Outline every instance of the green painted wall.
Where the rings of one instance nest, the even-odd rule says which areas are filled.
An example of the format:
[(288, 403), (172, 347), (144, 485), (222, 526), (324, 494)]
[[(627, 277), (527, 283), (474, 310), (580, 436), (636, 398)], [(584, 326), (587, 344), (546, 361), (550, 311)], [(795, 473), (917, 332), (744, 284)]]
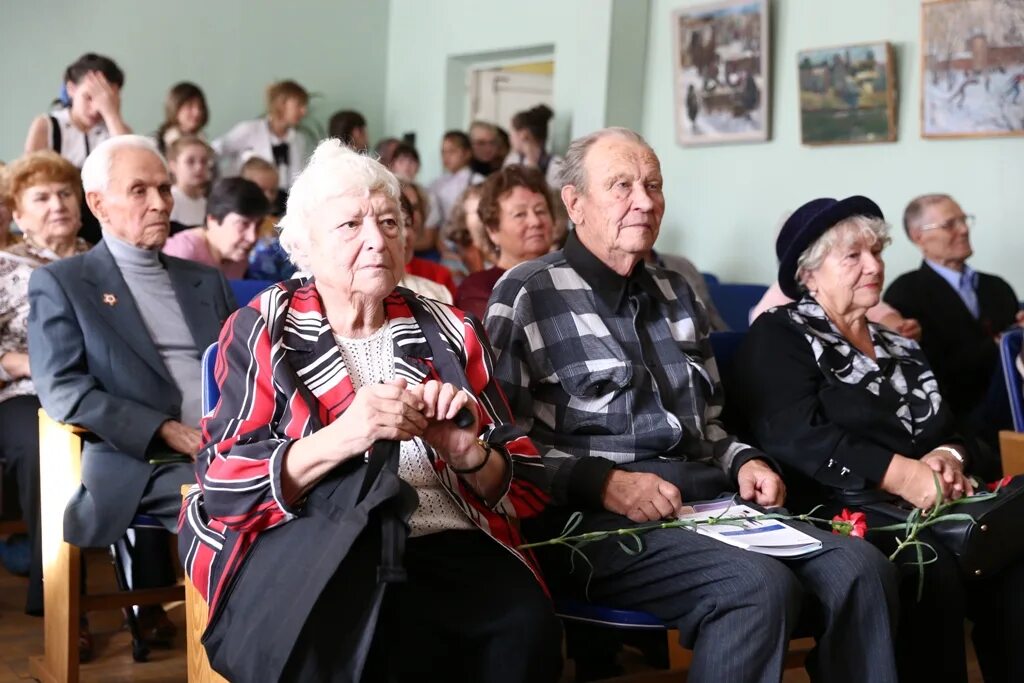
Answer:
[[(299, 0), (282, 5), (235, 0), (180, 0), (171, 11), (163, 3), (110, 0), (90, 4), (36, 0), (4, 2), (0, 15), (0, 44), (8, 58), (0, 62), (0, 160), (19, 155), (28, 123), (55, 96), (63, 67), (88, 48), (112, 54), (128, 72), (123, 106), (128, 122), (145, 133), (159, 124), (165, 91), (175, 80), (194, 79), (208, 91), (213, 116), (208, 131), (216, 136), (237, 120), (261, 113), (263, 88), (270, 80), (292, 76), (323, 95), (312, 103), (313, 118), (321, 127), (332, 110), (349, 105), (367, 114), (372, 139), (414, 130), (424, 162), (421, 177), (428, 181), (439, 173), (439, 137), (447, 127), (465, 125), (464, 101), (460, 88), (468, 68), (480, 59), (554, 54), (556, 119), (553, 123), (553, 145), (561, 152), (570, 138), (608, 124), (638, 126), (660, 155), (667, 182), (667, 208), (660, 248), (688, 254), (703, 268), (730, 279), (767, 282), (774, 276), (773, 235), (781, 213), (817, 196), (862, 193), (876, 199), (897, 227), (887, 258), (890, 276), (916, 266), (917, 254), (899, 230), (899, 216), (910, 197), (928, 191), (950, 191), (977, 220), (974, 266), (1005, 276), (1024, 297), (1024, 236), (1017, 208), (1024, 172), (1024, 139), (922, 140), (919, 134), (919, 3), (914, 0), (784, 0), (773, 1), (772, 138), (768, 143), (700, 148), (679, 148), (673, 134), (671, 11), (691, 0), (380, 0)], [(886, 144), (808, 148), (799, 143), (796, 54), (799, 49), (877, 40), (890, 40), (896, 48), (899, 95), (899, 142)], [(270, 47), (282, 35), (283, 47)]]
[(9, 160), (21, 154), (29, 122), (56, 98), (64, 68), (83, 52), (92, 51), (112, 56), (127, 74), (122, 99), (122, 114), (136, 132), (149, 134), (162, 122), (163, 101), (169, 86), (180, 80), (193, 80), (205, 90), (212, 113), (206, 133), (214, 138), (239, 120), (263, 114), (265, 86), (275, 80), (293, 77), (318, 96), (311, 101), (311, 127), (324, 131), (329, 114), (340, 108), (354, 108), (366, 114), (372, 134), (380, 131), (383, 110), (388, 10), (387, 0), (292, 0), (272, 3), (259, 0), (177, 0), (173, 3), (148, 0), (106, 0), (82, 3), (73, 0), (3, 0), (0, 10), (0, 40), (4, 57), (0, 62), (0, 159)]
[[(894, 226), (893, 243), (886, 253), (888, 279), (918, 265), (920, 257), (900, 228), (903, 208), (912, 197), (925, 192), (948, 192), (958, 199), (967, 212), (977, 214), (972, 264), (978, 269), (1002, 275), (1024, 299), (1024, 223), (1020, 202), (1024, 180), (1024, 138), (965, 140), (921, 140), (919, 113), (920, 3), (912, 0), (780, 0), (773, 2), (772, 139), (767, 143), (683, 149), (674, 140), (671, 14), (674, 9), (700, 3), (677, 0), (653, 0), (650, 11), (642, 131), (661, 158), (666, 181), (667, 209), (659, 245), (665, 250), (686, 253), (703, 269), (733, 280), (768, 282), (775, 276), (774, 235), (781, 214), (814, 197), (863, 194), (877, 201)], [(796, 52), (802, 49), (882, 40), (895, 44), (899, 97), (899, 135), (896, 143), (809, 148), (800, 145)]]
[[(555, 63), (554, 90), (556, 117), (551, 126), (554, 149), (561, 151), (571, 137), (604, 125), (606, 118), (611, 30), (614, 0), (433, 0), (391, 0), (388, 37), (388, 64), (385, 126), (392, 135), (412, 130), (417, 133), (417, 144), (423, 160), (420, 177), (429, 182), (440, 172), (439, 152), (441, 136), (447, 127), (466, 125), (461, 85), (469, 65), (482, 59), (524, 56), (553, 50)], [(645, 5), (647, 0), (630, 0)]]

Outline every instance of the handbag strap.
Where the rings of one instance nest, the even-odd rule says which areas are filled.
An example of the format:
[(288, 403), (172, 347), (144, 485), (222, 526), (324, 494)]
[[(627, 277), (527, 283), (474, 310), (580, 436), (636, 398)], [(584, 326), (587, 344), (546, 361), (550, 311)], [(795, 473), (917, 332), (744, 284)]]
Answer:
[[(400, 292), (408, 305), (431, 350), (433, 365), (442, 380), (468, 392), (473, 393), (464, 369), (460, 363), (456, 362), (450, 347), (441, 340), (437, 320), (425, 307), (415, 294), (409, 290), (398, 288)], [(473, 420), (473, 414), (465, 407), (459, 411), (454, 420), (455, 424), (461, 428), (469, 426)]]

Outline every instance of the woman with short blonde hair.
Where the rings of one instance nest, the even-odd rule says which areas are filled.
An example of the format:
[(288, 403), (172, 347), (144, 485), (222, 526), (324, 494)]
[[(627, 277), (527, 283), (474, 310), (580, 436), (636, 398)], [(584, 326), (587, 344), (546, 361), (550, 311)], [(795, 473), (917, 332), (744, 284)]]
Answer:
[[(27, 526), (31, 551), (26, 612), (40, 615), (43, 608), (41, 559), (39, 540), (39, 456), (38, 431), (33, 429), (40, 405), (33, 382), (28, 354), (29, 280), (34, 270), (54, 261), (88, 251), (89, 245), (77, 236), (81, 226), (80, 205), (81, 188), (78, 169), (52, 150), (29, 153), (4, 169), (0, 186), (0, 203), (9, 206), (15, 222), (23, 234), (23, 241), (0, 251), (0, 435), (0, 459), (5, 460), (5, 474), (13, 474), (17, 481), (21, 506)], [(91, 646), (86, 635), (86, 649)]]

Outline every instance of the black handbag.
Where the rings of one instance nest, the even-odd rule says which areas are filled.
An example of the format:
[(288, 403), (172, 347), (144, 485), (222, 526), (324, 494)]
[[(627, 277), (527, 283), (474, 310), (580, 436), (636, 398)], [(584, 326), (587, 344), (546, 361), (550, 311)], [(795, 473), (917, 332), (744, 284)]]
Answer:
[[(971, 520), (961, 519), (941, 520), (928, 527), (928, 531), (948, 550), (956, 557), (961, 571), (966, 578), (979, 579), (991, 576), (1018, 559), (1024, 557), (1024, 475), (1013, 478), (999, 490), (996, 496), (987, 500), (965, 503), (951, 508), (950, 512), (963, 513), (971, 516)], [(911, 510), (891, 503), (872, 503), (861, 506), (892, 518), (896, 522), (905, 521)]]

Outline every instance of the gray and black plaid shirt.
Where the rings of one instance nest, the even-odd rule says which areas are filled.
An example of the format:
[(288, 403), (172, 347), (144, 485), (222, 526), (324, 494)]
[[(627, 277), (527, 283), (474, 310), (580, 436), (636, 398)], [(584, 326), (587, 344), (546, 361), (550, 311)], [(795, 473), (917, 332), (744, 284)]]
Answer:
[(640, 262), (627, 278), (617, 274), (587, 250), (572, 232), (564, 249), (512, 268), (497, 284), (489, 302), (485, 327), (497, 356), (495, 373), (506, 392), (517, 423), (527, 430), (551, 469), (553, 503), (589, 507), (599, 503), (604, 480), (613, 466), (661, 457), (708, 463), (733, 476), (741, 463), (762, 454), (727, 434), (720, 423), (723, 393), (709, 338), (707, 313), (679, 274)]

